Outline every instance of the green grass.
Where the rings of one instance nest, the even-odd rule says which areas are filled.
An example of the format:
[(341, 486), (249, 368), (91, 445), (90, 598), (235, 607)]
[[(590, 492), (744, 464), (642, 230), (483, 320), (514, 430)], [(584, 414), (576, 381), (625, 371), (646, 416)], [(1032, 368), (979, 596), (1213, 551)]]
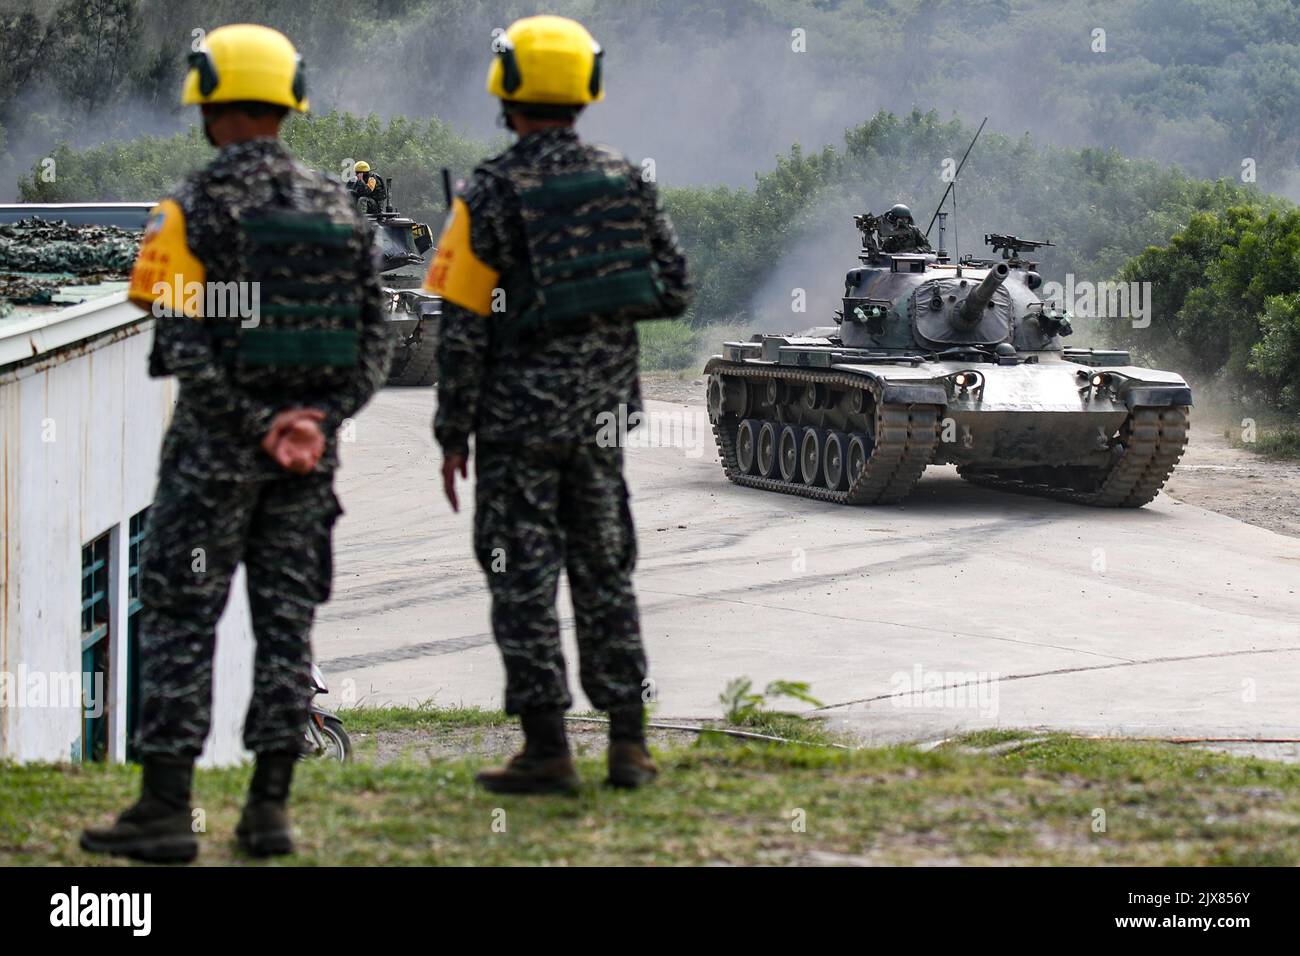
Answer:
[(363, 707), (344, 709), (337, 712), (350, 734), (354, 735), (389, 730), (418, 730), (435, 731), (443, 729), (498, 726), (513, 723), (503, 711), (491, 711), (473, 707), (438, 707), (428, 701), (413, 707)]
[(720, 353), (724, 341), (748, 341), (753, 331), (746, 327), (723, 323), (691, 327), (684, 321), (656, 321), (638, 323), (641, 354), (641, 370), (648, 372), (700, 372), (710, 356)]
[[(1194, 428), (1203, 421), (1207, 427), (1217, 431), (1221, 430), (1223, 436), (1233, 447), (1246, 450), (1268, 458), (1287, 461), (1300, 459), (1300, 423), (1290, 420), (1275, 412), (1262, 413), (1236, 408), (1212, 408), (1192, 420)], [(1243, 421), (1253, 421), (1253, 441), (1244, 440), (1247, 433)]]
[[(902, 747), (842, 751), (824, 747), (749, 743), (711, 734), (656, 751), (663, 774), (657, 785), (635, 793), (605, 790), (600, 754), (578, 761), (585, 784), (577, 797), (504, 797), (479, 791), (472, 776), (486, 761), (456, 757), (432, 765), (305, 762), (298, 771), (293, 801), (301, 864), (558, 864), (613, 865), (819, 862), (1218, 865), (1295, 865), (1300, 862), (1300, 766), (1151, 743), (1086, 740), (1053, 735), (1000, 755), (969, 750), (1028, 735), (1000, 732), (967, 735), (929, 752)], [(76, 849), (76, 833), (88, 822), (105, 820), (133, 800), (139, 784), (138, 767), (6, 764), (0, 771), (0, 865), (101, 863)], [(229, 842), (250, 770), (243, 768), (199, 772), (194, 797), (207, 816), (201, 861), (215, 865), (240, 862)], [(489, 711), (445, 714), (423, 708), (348, 713), (352, 729), (371, 733), (425, 727), (434, 735), (498, 719)], [(826, 731), (787, 715), (766, 715), (751, 728), (809, 740)]]
[(851, 740), (827, 729), (823, 719), (808, 719), (795, 714), (765, 710), (760, 710), (743, 720), (735, 729), (777, 737), (806, 744), (833, 745), (852, 744)]
[(1260, 432), (1255, 443), (1251, 447), (1258, 453), (1269, 457), (1286, 460), (1300, 460), (1300, 427), (1286, 426), (1275, 429), (1266, 429)]
[(680, 371), (698, 365), (703, 330), (689, 326), (685, 322), (672, 320), (657, 320), (639, 323), (637, 328), (640, 341), (641, 367), (646, 370)]

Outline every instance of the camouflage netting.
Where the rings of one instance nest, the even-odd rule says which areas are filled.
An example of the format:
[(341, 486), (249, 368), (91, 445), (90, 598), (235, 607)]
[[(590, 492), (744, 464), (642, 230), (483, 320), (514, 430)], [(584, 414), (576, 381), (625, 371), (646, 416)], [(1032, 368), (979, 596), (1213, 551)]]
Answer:
[(61, 220), (48, 221), (34, 217), (8, 225), (0, 225), (0, 271), (66, 273), (81, 276), (109, 273), (128, 274), (136, 256), (141, 235), (138, 231), (112, 226), (73, 226)]
[(14, 304), (48, 304), (61, 287), (72, 283), (87, 285), (110, 279), (126, 279), (137, 253), (141, 236), (138, 231), (111, 226), (75, 226), (60, 220), (48, 221), (33, 217), (13, 224), (0, 225), (0, 319), (10, 312)]

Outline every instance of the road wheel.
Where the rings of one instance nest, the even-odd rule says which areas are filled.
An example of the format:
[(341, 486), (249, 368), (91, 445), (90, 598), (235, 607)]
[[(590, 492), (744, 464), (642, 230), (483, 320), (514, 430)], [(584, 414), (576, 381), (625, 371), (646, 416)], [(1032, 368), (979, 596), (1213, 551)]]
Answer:
[(744, 474), (753, 474), (755, 470), (759, 423), (752, 419), (746, 419), (740, 423), (737, 438), (737, 459), (740, 470)]
[(847, 473), (845, 459), (845, 436), (839, 432), (828, 431), (823, 442), (822, 464), (826, 485), (829, 489), (837, 491), (844, 490), (847, 486), (846, 477)]
[(764, 421), (759, 429), (757, 445), (757, 463), (760, 474), (766, 478), (773, 478), (778, 476), (777, 455), (777, 432), (775, 423), (768, 421)]
[(781, 430), (778, 448), (780, 477), (786, 481), (799, 481), (799, 466), (801, 431), (799, 427), (792, 425), (787, 425)]
[(869, 453), (868, 441), (864, 435), (855, 434), (849, 439), (846, 457), (847, 469), (847, 479), (850, 484), (855, 481), (865, 468)]
[(805, 484), (812, 486), (819, 486), (823, 484), (824, 477), (822, 467), (824, 433), (816, 428), (809, 427), (805, 429), (801, 444), (800, 467), (801, 476)]

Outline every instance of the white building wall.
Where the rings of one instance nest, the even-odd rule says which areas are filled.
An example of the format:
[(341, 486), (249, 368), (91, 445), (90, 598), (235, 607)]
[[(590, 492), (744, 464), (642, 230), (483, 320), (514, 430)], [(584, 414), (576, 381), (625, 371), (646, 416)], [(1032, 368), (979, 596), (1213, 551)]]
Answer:
[[(175, 382), (148, 378), (147, 363), (152, 336), (149, 322), (133, 325), (141, 314), (118, 295), (101, 305), (103, 326), (117, 330), (86, 343), (60, 347), (27, 366), (0, 366), (0, 504), (4, 517), (0, 556), (0, 669), (14, 684), (80, 671), (81, 548), (112, 529), (110, 572), (110, 687), (107, 692), (111, 760), (124, 760), (126, 741), (127, 566), (130, 518), (153, 500), (161, 438), (174, 404)], [(252, 638), (242, 572), (218, 629), (212, 734), (203, 758), (207, 764), (232, 764), (243, 757), (240, 730), (251, 688)], [(41, 706), (0, 697), (0, 757), (22, 761), (69, 761), (82, 730), (80, 708)]]

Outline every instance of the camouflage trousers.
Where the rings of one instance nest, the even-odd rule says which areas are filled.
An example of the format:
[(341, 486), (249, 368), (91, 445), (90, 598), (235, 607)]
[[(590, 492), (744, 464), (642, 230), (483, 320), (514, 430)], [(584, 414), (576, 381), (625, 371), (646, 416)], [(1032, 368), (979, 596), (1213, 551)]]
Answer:
[(253, 689), (244, 729), (244, 746), (255, 752), (297, 752), (301, 748), (312, 696), (310, 630), (316, 605), (328, 599), (332, 575), (331, 529), (341, 510), (332, 489), (332, 473), (248, 481), (201, 479), (164, 466), (149, 514), (141, 566), (141, 702), (137, 746), (142, 757), (195, 758), (201, 753), (210, 728), (215, 627), (225, 606), (236, 566), (243, 561), (256, 646), (253, 671)]
[(475, 551), (492, 595), (492, 627), (506, 670), (505, 712), (512, 714), (537, 710), (566, 710), (571, 704), (556, 608), (558, 579), (562, 569), (567, 573), (574, 609), (581, 686), (595, 708), (608, 710), (640, 703), (646, 667), (632, 578), (636, 555), (636, 541), (622, 471), (622, 449), (572, 443), (535, 448), (479, 442), (476, 451)]

